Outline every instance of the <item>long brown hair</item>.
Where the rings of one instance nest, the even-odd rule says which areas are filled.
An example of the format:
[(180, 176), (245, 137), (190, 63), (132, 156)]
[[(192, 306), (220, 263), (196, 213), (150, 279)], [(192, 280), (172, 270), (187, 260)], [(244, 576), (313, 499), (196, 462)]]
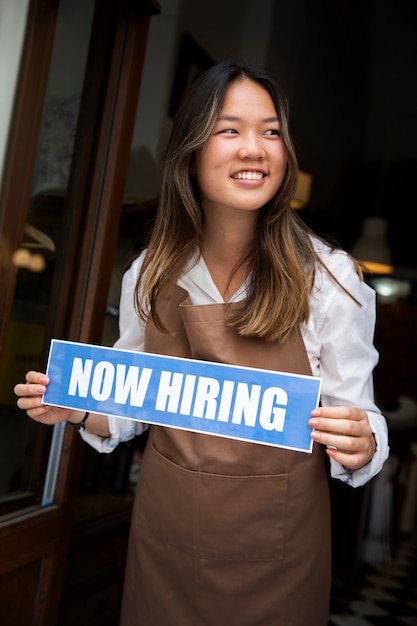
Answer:
[(159, 203), (153, 230), (136, 285), (135, 301), (139, 317), (145, 321), (149, 316), (160, 331), (170, 332), (162, 324), (157, 312), (156, 303), (158, 295), (168, 283), (175, 283), (193, 256), (201, 250), (204, 224), (204, 218), (194, 173), (196, 155), (210, 137), (230, 87), (236, 81), (249, 79), (266, 90), (274, 103), (280, 123), (282, 139), (287, 157), (287, 165), (284, 180), (277, 194), (260, 211), (252, 251), (244, 261), (252, 270), (246, 298), (237, 314), (228, 322), (243, 336), (251, 336), (269, 341), (285, 339), (292, 330), (308, 320), (310, 295), (313, 285), (316, 265), (321, 263), (311, 241), (312, 233), (291, 207), (298, 176), (298, 165), (290, 133), (287, 101), (278, 84), (262, 69), (245, 65), (225, 62), (212, 67), (196, 81), (174, 118), (162, 174)]

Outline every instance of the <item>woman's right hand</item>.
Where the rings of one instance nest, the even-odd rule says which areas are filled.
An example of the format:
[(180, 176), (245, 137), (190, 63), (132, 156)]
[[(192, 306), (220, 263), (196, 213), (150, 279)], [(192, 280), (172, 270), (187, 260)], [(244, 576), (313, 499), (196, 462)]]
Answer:
[(81, 420), (84, 412), (42, 404), (42, 398), (50, 381), (48, 376), (42, 372), (30, 371), (25, 376), (26, 382), (16, 384), (14, 388), (14, 393), (18, 396), (17, 405), (19, 408), (25, 410), (29, 417), (44, 424), (53, 425), (67, 420), (77, 422)]

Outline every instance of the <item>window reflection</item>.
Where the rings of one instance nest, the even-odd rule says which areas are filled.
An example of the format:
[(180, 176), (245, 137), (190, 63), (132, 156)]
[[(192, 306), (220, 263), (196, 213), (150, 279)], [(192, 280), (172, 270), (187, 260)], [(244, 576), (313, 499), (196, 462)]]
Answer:
[[(71, 223), (71, 208), (66, 201), (68, 183), (72, 164), (79, 111), (95, 4), (95, 0), (60, 0), (55, 37), (33, 176), (31, 197), (28, 205), (23, 240), (13, 255), (11, 273), (17, 272), (13, 306), (8, 324), (4, 357), (0, 365), (0, 515), (9, 514), (27, 507), (48, 504), (53, 498), (54, 473), (58, 466), (62, 428), (46, 428), (31, 420), (17, 408), (13, 387), (16, 382), (23, 379), (28, 369), (43, 369), (50, 339), (48, 334), (53, 326), (60, 286), (56, 276), (58, 265), (65, 263), (65, 249)], [(13, 211), (13, 207), (1, 207), (5, 211)]]

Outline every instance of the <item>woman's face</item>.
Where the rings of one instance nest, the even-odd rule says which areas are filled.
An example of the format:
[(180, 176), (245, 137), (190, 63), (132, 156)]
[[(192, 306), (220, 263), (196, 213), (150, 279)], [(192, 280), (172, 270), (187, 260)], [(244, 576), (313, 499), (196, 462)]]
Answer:
[(275, 107), (269, 93), (261, 87), (247, 78), (233, 83), (228, 90), (225, 102), (211, 136), (198, 155), (196, 173), (204, 213), (212, 209), (247, 211), (257, 210), (274, 197), (283, 182), (287, 161), (284, 144), (280, 135), (280, 125)]

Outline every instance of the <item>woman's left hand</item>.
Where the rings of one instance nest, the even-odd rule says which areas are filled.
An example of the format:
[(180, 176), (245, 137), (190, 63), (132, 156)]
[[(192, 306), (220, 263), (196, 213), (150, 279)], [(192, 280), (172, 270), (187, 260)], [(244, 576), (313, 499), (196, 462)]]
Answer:
[(331, 406), (333, 407), (320, 407), (312, 411), (309, 424), (313, 429), (311, 436), (313, 440), (326, 446), (328, 455), (347, 469), (352, 471), (361, 468), (371, 460), (376, 450), (376, 443), (369, 422), (367, 414), (364, 410), (352, 407)]

